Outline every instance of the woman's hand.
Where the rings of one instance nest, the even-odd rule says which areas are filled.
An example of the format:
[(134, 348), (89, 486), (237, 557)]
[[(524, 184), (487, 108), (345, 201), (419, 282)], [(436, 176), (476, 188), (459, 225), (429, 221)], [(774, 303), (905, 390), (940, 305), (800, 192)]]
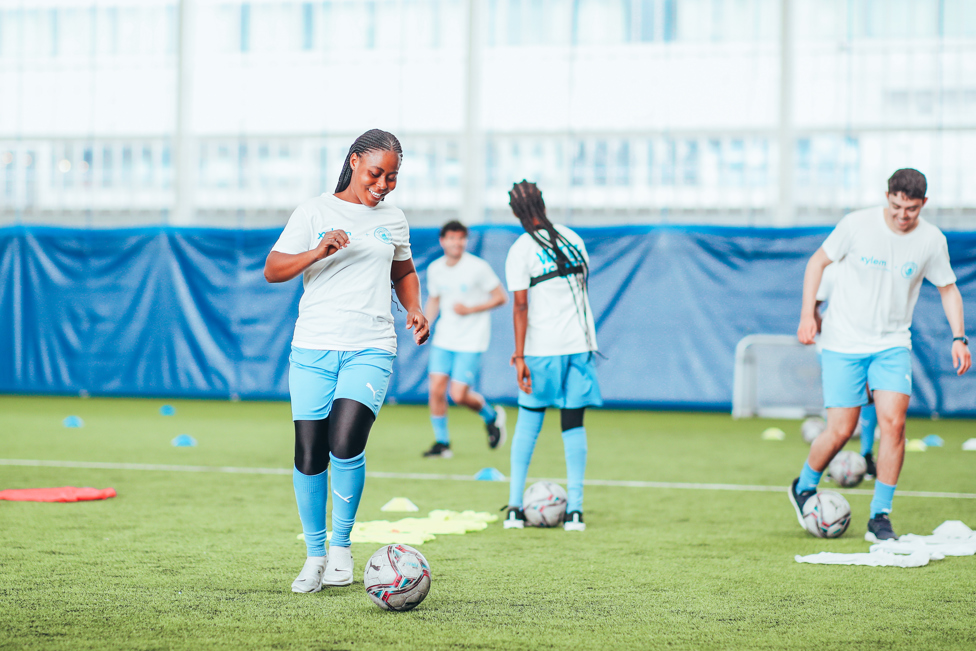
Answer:
[(349, 240), (348, 234), (342, 230), (333, 230), (326, 233), (320, 240), (317, 246), (314, 250), (314, 258), (316, 261), (321, 260), (331, 255), (348, 246)]
[(532, 394), (532, 383), (530, 370), (525, 362), (524, 357), (513, 354), (509, 364), (516, 367), (517, 383), (520, 390), (528, 394)]
[(425, 343), (429, 336), (429, 324), (427, 319), (421, 311), (418, 310), (414, 311), (412, 310), (407, 313), (406, 321), (407, 325), (407, 329), (414, 329), (414, 338), (417, 345), (421, 345)]

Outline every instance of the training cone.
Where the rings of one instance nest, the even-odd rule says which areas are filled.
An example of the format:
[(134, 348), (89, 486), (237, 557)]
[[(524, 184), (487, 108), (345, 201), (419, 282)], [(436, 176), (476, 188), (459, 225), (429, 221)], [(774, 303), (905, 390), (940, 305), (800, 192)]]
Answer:
[(410, 499), (403, 497), (395, 497), (381, 507), (381, 511), (388, 512), (416, 512), (420, 510)]
[(171, 405), (164, 405), (160, 407), (160, 414), (164, 416), (171, 416), (175, 415), (176, 409)]
[(785, 433), (782, 429), (775, 427), (771, 427), (763, 431), (761, 435), (762, 440), (768, 440), (781, 441), (785, 440)]
[(911, 439), (906, 442), (905, 450), (913, 452), (923, 452), (927, 450), (927, 445), (920, 439)]
[(971, 438), (967, 440), (962, 444), (962, 450), (967, 451), (976, 451), (976, 438)]
[(69, 428), (80, 428), (84, 425), (83, 421), (80, 417), (72, 415), (67, 417), (63, 419), (63, 426)]
[(941, 437), (935, 434), (931, 434), (922, 439), (922, 442), (928, 447), (943, 447), (945, 442)]
[(474, 478), (481, 481), (505, 481), (505, 476), (498, 469), (491, 467), (480, 469), (475, 475)]
[(174, 438), (171, 443), (175, 447), (193, 447), (197, 445), (197, 441), (193, 437), (186, 434), (182, 434)]

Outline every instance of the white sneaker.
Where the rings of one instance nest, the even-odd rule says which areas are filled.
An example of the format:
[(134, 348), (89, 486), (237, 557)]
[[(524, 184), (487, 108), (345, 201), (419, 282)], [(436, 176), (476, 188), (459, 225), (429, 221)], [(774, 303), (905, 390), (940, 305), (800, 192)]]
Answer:
[(506, 443), (507, 437), (507, 431), (506, 427), (507, 415), (505, 409), (500, 405), (495, 405), (496, 417), (494, 424), (498, 431), (499, 436), (497, 444), (491, 447), (501, 447)]
[(564, 531), (585, 531), (586, 526), (583, 520), (582, 512), (578, 511), (573, 511), (566, 514), (564, 522)]
[(524, 511), (518, 507), (507, 506), (506, 509), (508, 510), (507, 515), (503, 523), (503, 529), (523, 529), (525, 525), (525, 520)]
[(330, 586), (345, 586), (350, 585), (353, 581), (353, 558), (349, 547), (333, 547), (329, 548), (328, 560), (322, 582), (323, 585)]
[(308, 557), (300, 573), (292, 584), (292, 591), (296, 593), (313, 593), (322, 590), (322, 581), (326, 565), (326, 556), (320, 557)]

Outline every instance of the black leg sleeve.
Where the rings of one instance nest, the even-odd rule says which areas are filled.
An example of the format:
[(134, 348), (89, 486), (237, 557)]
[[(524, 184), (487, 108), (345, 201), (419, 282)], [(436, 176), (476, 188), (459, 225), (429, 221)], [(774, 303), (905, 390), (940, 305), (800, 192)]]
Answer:
[(329, 444), (332, 454), (339, 459), (349, 459), (357, 456), (365, 450), (371, 427), (375, 420), (375, 416), (370, 408), (353, 399), (341, 398), (334, 400), (329, 418)]
[(330, 460), (329, 435), (329, 418), (322, 420), (300, 420), (294, 421), (295, 429), (295, 467), (303, 474), (311, 476), (319, 474), (327, 469)]
[(585, 407), (581, 408), (573, 409), (561, 409), (561, 427), (562, 431), (565, 431), (583, 426)]

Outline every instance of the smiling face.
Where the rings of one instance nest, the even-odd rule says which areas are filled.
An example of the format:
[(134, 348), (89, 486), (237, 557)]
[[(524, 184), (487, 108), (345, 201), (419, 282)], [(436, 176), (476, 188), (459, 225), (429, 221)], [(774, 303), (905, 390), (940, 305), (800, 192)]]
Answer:
[(439, 241), (447, 258), (452, 261), (458, 261), (463, 254), (466, 248), (467, 236), (463, 231), (447, 231)]
[(358, 154), (352, 154), (350, 158), (350, 166), (352, 170), (352, 176), (349, 187), (338, 195), (345, 200), (365, 205), (369, 207), (376, 207), (383, 198), (395, 189), (401, 158), (398, 153), (388, 150), (373, 150)]
[(889, 227), (896, 232), (905, 233), (911, 232), (918, 224), (921, 208), (927, 203), (927, 198), (917, 199), (908, 197), (902, 192), (896, 193), (886, 193), (888, 204), (885, 214)]

